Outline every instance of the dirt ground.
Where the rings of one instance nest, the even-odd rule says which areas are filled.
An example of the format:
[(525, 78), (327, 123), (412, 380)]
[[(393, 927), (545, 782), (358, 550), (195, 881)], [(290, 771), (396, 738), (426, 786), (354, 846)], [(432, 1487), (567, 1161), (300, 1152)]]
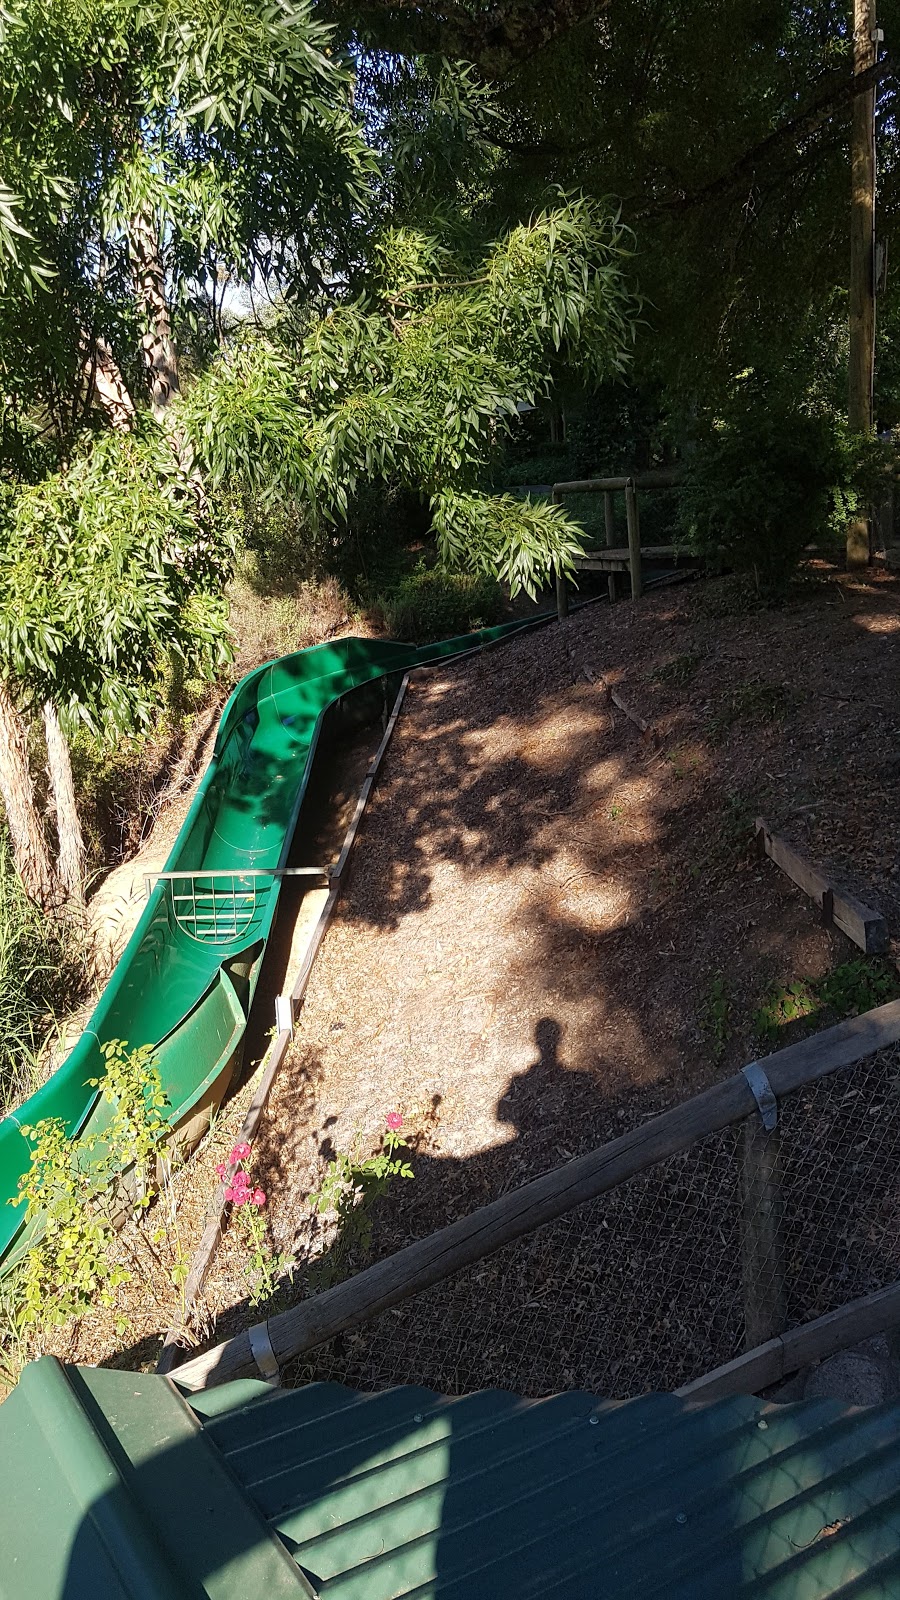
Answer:
[[(758, 1038), (754, 1017), (771, 984), (818, 978), (857, 952), (770, 861), (759, 861), (750, 845), (757, 814), (886, 917), (892, 934), (900, 933), (896, 819), (900, 797), (900, 584), (884, 573), (855, 580), (819, 567), (783, 607), (757, 607), (732, 579), (663, 588), (635, 607), (595, 605), (486, 654), (415, 676), (358, 839), (346, 892), (316, 963), (291, 1052), (280, 1072), (254, 1154), (254, 1177), (268, 1190), (272, 1248), (304, 1258), (311, 1236), (309, 1197), (334, 1150), (375, 1150), (389, 1110), (399, 1109), (414, 1150), (415, 1181), (397, 1183), (378, 1208), (371, 1255), (386, 1253), (628, 1127), (779, 1044)], [(209, 1282), (205, 1307), (219, 1339), (247, 1321), (243, 1244), (227, 1231)], [(185, 1189), (184, 1250), (202, 1224), (212, 1161), (240, 1119), (229, 1113)], [(652, 728), (646, 736), (609, 698), (613, 686)], [(112, 1354), (106, 1337), (90, 1359)]]
[[(358, 844), (350, 884), (316, 965), (290, 1058), (279, 1076), (259, 1152), (279, 1248), (294, 1249), (306, 1225), (304, 1202), (332, 1149), (373, 1148), (388, 1110), (400, 1109), (417, 1148), (417, 1182), (395, 1188), (377, 1239), (382, 1250), (423, 1234), (544, 1169), (607, 1138), (643, 1104), (652, 1112), (774, 1047), (755, 1037), (754, 1017), (771, 984), (818, 977), (857, 952), (842, 935), (824, 928), (811, 901), (749, 847), (757, 814), (900, 926), (896, 823), (900, 762), (894, 751), (900, 718), (900, 587), (888, 576), (858, 581), (821, 572), (790, 605), (750, 610), (730, 580), (665, 589), (635, 607), (596, 605), (555, 626), (414, 681)], [(648, 738), (609, 700), (615, 685), (658, 735)]]

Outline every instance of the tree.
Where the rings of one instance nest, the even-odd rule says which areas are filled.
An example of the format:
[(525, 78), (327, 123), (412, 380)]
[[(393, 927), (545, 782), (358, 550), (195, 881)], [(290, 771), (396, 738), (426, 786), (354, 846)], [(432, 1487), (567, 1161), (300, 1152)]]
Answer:
[(339, 522), (347, 516), (355, 492), (366, 484), (401, 485), (429, 503), (437, 548), (447, 563), (496, 574), (511, 586), (533, 594), (554, 571), (568, 571), (580, 544), (579, 531), (557, 506), (486, 493), (506, 434), (517, 425), (519, 406), (551, 393), (556, 367), (577, 366), (587, 380), (626, 368), (638, 308), (627, 280), (628, 236), (616, 214), (595, 202), (563, 198), (483, 251), (455, 251), (445, 239), (418, 231), (387, 228), (375, 241), (369, 284), (358, 300), (333, 303), (319, 315), (286, 311), (265, 325), (247, 329), (196, 384), (185, 404), (186, 424), (210, 483), (238, 482), (262, 497), (278, 492), (303, 499), (313, 519)]
[[(427, 125), (426, 103), (440, 101), (430, 49), (451, 49), (450, 24), (466, 32), (474, 87), (492, 85), (490, 116), (473, 107), (478, 138), (493, 147), (493, 161), (484, 164), (476, 216), (495, 232), (543, 204), (552, 185), (577, 186), (594, 197), (616, 195), (635, 236), (635, 267), (647, 309), (635, 349), (634, 376), (672, 410), (688, 412), (717, 393), (726, 397), (737, 372), (793, 367), (801, 404), (811, 388), (831, 385), (834, 405), (844, 411), (847, 346), (849, 128), (852, 106), (875, 85), (879, 119), (885, 131), (879, 165), (880, 236), (889, 242), (897, 209), (897, 166), (891, 134), (896, 118), (896, 73), (889, 56), (855, 77), (847, 1), (735, 0), (726, 6), (619, 0), (604, 6), (541, 7), (514, 0), (429, 7), (348, 0), (334, 0), (333, 13), (368, 45), (359, 69), (370, 96), (386, 113), (370, 119), (390, 143), (403, 104), (420, 129)], [(884, 0), (881, 18), (889, 44), (900, 21), (896, 0)], [(505, 60), (497, 66), (481, 48), (493, 38), (505, 40)], [(508, 47), (514, 34), (528, 42), (522, 52)], [(547, 27), (540, 44), (530, 25)]]
[[(232, 554), (227, 536), (199, 521), (192, 495), (183, 482), (164, 434), (145, 418), (126, 433), (105, 432), (66, 468), (22, 489), (10, 502), (0, 543), (0, 660), (6, 663), (21, 707), (42, 710), (57, 812), (59, 843), (58, 883), (70, 895), (78, 895), (83, 881), (83, 853), (64, 727), (82, 721), (98, 736), (111, 738), (152, 718), (166, 664), (174, 655), (196, 673), (210, 675), (227, 654), (227, 607), (222, 590)], [(33, 798), (14, 811), (6, 804), (19, 870), (35, 897), (46, 902), (58, 887), (34, 843)], [(7, 748), (0, 763), (0, 771), (17, 771), (22, 786), (28, 763)]]
[[(210, 602), (226, 556), (178, 412), (182, 348), (199, 361), (221, 339), (228, 292), (315, 293), (325, 272), (347, 273), (353, 261), (372, 160), (353, 113), (350, 76), (307, 0), (213, 0), (192, 20), (171, 0), (16, 0), (0, 13), (0, 485), (0, 556), (8, 582), (0, 627), (0, 780), (19, 866), (34, 895), (45, 903), (80, 880), (81, 847), (64, 728), (75, 715), (106, 731), (146, 714), (146, 687), (162, 647), (203, 656), (209, 644)], [(27, 770), (27, 711), (43, 715), (61, 846), (59, 872), (52, 867)], [(147, 438), (140, 418), (148, 403), (166, 446), (162, 451)], [(124, 550), (146, 603), (114, 563)], [(113, 446), (103, 427), (121, 435)]]

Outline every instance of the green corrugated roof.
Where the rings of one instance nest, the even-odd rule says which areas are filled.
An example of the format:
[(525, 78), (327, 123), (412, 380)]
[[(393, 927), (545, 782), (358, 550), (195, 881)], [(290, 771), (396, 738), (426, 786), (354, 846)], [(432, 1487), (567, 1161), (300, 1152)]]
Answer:
[(745, 1397), (700, 1405), (666, 1395), (606, 1404), (578, 1392), (530, 1402), (494, 1390), (450, 1400), (410, 1387), (365, 1396), (332, 1384), (281, 1393), (246, 1381), (182, 1399), (169, 1380), (101, 1370), (62, 1368), (47, 1357), (27, 1370), (17, 1392), (0, 1409), (0, 1593), (18, 1600), (150, 1600), (210, 1596), (248, 1600), (314, 1592), (326, 1600), (530, 1600), (550, 1596), (584, 1600), (722, 1600), (751, 1595), (762, 1600), (895, 1600), (900, 1594), (900, 1404), (857, 1410), (830, 1400), (777, 1406)]

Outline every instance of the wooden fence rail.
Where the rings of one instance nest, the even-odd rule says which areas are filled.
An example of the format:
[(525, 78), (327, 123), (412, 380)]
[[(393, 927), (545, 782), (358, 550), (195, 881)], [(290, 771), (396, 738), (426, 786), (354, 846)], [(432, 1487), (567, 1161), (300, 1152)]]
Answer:
[[(337, 1285), (270, 1318), (264, 1326), (278, 1364), (303, 1353), (459, 1272), (505, 1245), (689, 1147), (698, 1140), (759, 1113), (757, 1100), (743, 1071), (597, 1149), (556, 1168)], [(776, 1099), (854, 1064), (900, 1040), (900, 1002), (896, 1000), (771, 1055), (762, 1064)], [(178, 1383), (191, 1391), (257, 1372), (249, 1330), (190, 1360), (178, 1369)]]
[[(576, 567), (590, 570), (595, 567), (608, 571), (610, 602), (617, 598), (617, 571), (627, 563), (633, 600), (639, 599), (643, 591), (639, 516), (637, 491), (643, 489), (661, 489), (677, 486), (681, 474), (675, 469), (659, 469), (623, 476), (602, 477), (558, 482), (552, 486), (552, 500), (559, 505), (567, 494), (603, 493), (606, 553), (594, 552), (576, 560)], [(612, 494), (625, 491), (627, 531), (627, 552), (616, 549)], [(568, 585), (565, 576), (559, 573), (556, 580), (558, 620), (563, 620), (568, 614)], [(658, 557), (675, 555), (675, 546), (654, 547), (653, 554)]]

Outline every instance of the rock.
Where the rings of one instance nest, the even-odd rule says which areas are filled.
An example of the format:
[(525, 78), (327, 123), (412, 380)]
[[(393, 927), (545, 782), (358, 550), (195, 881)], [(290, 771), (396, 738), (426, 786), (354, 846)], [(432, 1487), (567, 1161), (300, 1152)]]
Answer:
[(804, 1388), (804, 1399), (833, 1398), (855, 1406), (875, 1405), (896, 1397), (900, 1389), (900, 1373), (896, 1359), (892, 1357), (886, 1340), (874, 1337), (853, 1350), (839, 1353), (823, 1361), (808, 1375)]

